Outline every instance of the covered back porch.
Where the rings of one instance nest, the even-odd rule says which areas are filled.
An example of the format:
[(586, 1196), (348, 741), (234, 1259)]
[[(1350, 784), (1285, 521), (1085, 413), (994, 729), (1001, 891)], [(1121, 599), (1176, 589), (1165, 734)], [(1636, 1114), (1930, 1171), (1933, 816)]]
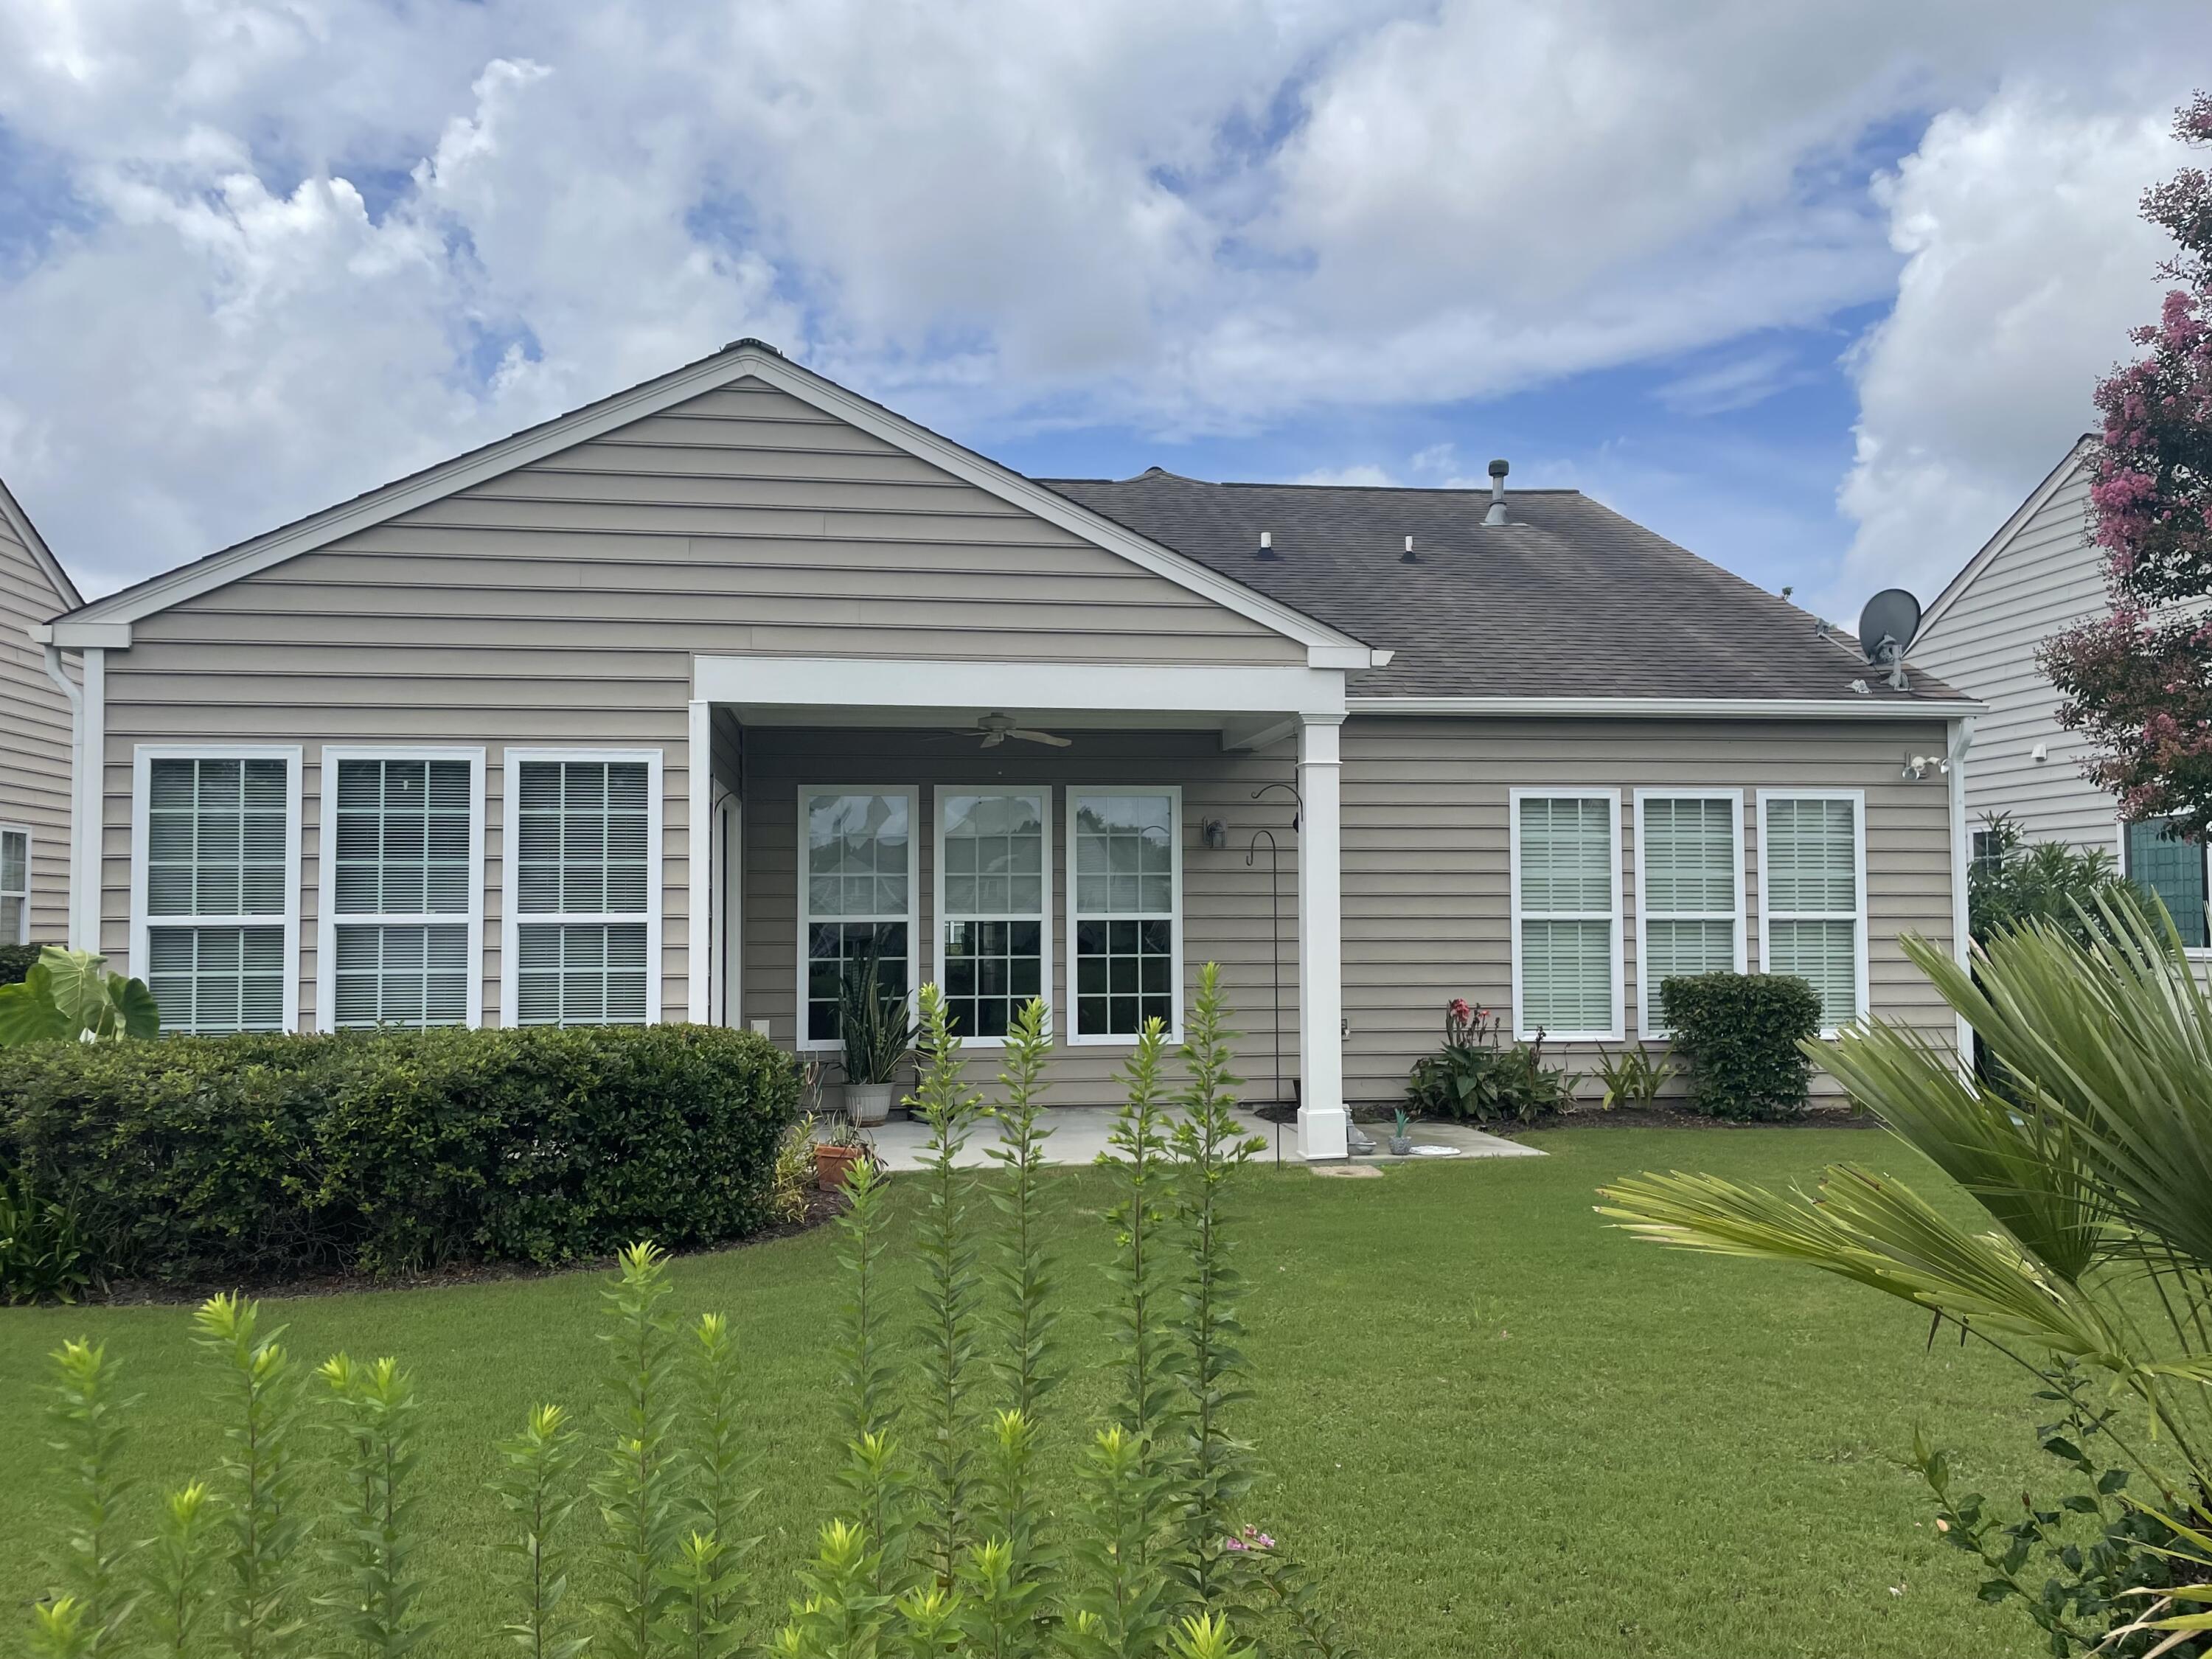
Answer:
[[(713, 759), (690, 771), (691, 903), (691, 1018), (760, 1029), (782, 1046), (836, 1062), (838, 978), (872, 945), (909, 986), (933, 980), (945, 988), (988, 1090), (1004, 1020), (1032, 994), (1048, 1000), (1055, 1039), (1047, 1103), (1107, 1108), (1121, 1098), (1117, 1075), (1145, 1018), (1160, 1016), (1176, 1036), (1201, 963), (1217, 962), (1232, 1011), (1245, 1101), (1298, 1103), (1297, 1150), (1310, 1160), (1344, 1157), (1338, 752), (1344, 705), (1341, 673), (1295, 667), (1016, 664), (699, 656), (693, 660), (692, 750)], [(986, 744), (985, 715), (1065, 740), (1056, 744), (1011, 736)]]

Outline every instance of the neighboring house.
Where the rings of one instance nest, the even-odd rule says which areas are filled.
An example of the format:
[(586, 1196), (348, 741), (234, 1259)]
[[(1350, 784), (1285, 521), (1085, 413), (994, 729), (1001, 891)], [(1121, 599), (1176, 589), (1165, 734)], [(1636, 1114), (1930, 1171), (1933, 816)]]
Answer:
[(759, 342), (745, 341), (661, 378), (83, 607), (53, 624), (55, 642), (88, 653), (101, 797), (100, 942), (150, 980), (173, 1029), (675, 1019), (751, 1024), (810, 1052), (833, 1046), (840, 969), (874, 945), (908, 978), (944, 983), (965, 1031), (985, 1042), (1032, 993), (1054, 1008), (1054, 1100), (1105, 1104), (1144, 1019), (1179, 1026), (1199, 963), (1220, 962), (1254, 1098), (1301, 1083), (1304, 1151), (1340, 1156), (1347, 1100), (1392, 1100), (1457, 995), (1500, 1008), (1571, 1061), (1662, 1027), (1651, 988), (1664, 972), (1744, 964), (1808, 974), (1836, 1021), (1872, 1010), (1949, 1036), (1954, 1026), (1898, 943), (1910, 931), (1951, 944), (1963, 908), (1961, 773), (1909, 778), (1900, 757), (1956, 751), (1971, 702), (1931, 681), (1894, 694), (1808, 616), (1571, 491), (1461, 491), (1024, 478), (799, 367)]
[[(49, 677), (48, 653), (31, 641), (28, 631), (58, 612), (82, 605), (81, 596), (11, 494), (0, 481), (0, 945), (61, 941), (68, 932), (71, 861), (70, 806), (72, 694)], [(54, 672), (65, 672), (56, 655)]]
[(1917, 665), (1989, 706), (1975, 720), (1966, 805), (1975, 826), (1991, 814), (2009, 814), (2030, 842), (2057, 841), (2115, 854), (2130, 877), (2162, 898), (2192, 948), (2207, 946), (2205, 850), (2201, 844), (2169, 837), (2164, 819), (2124, 824), (2114, 796), (2083, 775), (2090, 743), (2057, 723), (2058, 694), (2035, 663), (2037, 647), (2052, 634), (2109, 611), (2103, 552), (2094, 543), (2087, 465), (2094, 439), (2085, 434), (1929, 606), (1910, 657)]

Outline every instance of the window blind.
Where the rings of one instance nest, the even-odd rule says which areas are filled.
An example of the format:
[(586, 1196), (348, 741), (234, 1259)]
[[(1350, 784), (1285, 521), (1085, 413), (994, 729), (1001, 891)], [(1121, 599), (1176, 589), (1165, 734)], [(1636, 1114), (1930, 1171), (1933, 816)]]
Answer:
[(1616, 995), (1614, 938), (1617, 869), (1613, 824), (1618, 808), (1612, 799), (1590, 796), (1527, 796), (1516, 802), (1513, 830), (1517, 874), (1518, 1024), (1522, 1032), (1606, 1034), (1613, 1027)]
[(1732, 970), (1739, 965), (1741, 854), (1738, 844), (1740, 797), (1638, 797), (1638, 813), (1642, 888), (1639, 895), (1643, 948), (1640, 966), (1643, 1018), (1647, 1034), (1657, 1036), (1666, 1031), (1662, 988), (1668, 976)]
[(1860, 933), (1864, 921), (1858, 875), (1860, 823), (1859, 805), (1852, 799), (1778, 797), (1762, 799), (1763, 893), (1765, 971), (1804, 977), (1820, 997), (1823, 1030), (1833, 1030), (1858, 1015), (1863, 1001), (1858, 969)]

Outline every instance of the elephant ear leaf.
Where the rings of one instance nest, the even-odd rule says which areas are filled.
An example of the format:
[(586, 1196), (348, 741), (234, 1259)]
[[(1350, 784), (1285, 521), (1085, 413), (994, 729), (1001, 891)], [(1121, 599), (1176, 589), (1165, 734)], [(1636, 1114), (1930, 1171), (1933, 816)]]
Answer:
[(34, 966), (22, 982), (0, 988), (0, 1048), (74, 1036), (76, 1029), (54, 1005), (46, 969), (42, 964)]
[(68, 1035), (100, 1031), (109, 1005), (106, 975), (103, 956), (49, 946), (43, 950), (35, 970), (45, 972), (49, 988), (46, 997), (66, 1025)]
[(143, 980), (111, 974), (107, 983), (124, 1037), (149, 1040), (160, 1035), (160, 1014), (155, 997)]

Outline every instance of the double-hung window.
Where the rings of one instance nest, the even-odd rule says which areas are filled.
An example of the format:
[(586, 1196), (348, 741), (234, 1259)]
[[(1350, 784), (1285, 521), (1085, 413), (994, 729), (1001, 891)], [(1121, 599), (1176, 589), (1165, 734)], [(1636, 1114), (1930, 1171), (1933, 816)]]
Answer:
[(2206, 849), (2204, 844), (2172, 836), (2171, 819), (2155, 818), (2125, 825), (2125, 875), (2140, 889), (2160, 901), (2171, 916), (2185, 947), (2204, 949), (2208, 943)]
[(27, 826), (0, 823), (0, 942), (19, 945), (29, 943), (28, 905), (31, 838)]
[(916, 937), (918, 796), (913, 787), (842, 788), (802, 786), (798, 800), (802, 900), (799, 908), (799, 1046), (813, 1049), (835, 1048), (840, 1039), (840, 1009), (842, 989), (861, 964), (874, 961), (878, 988), (902, 996), (913, 991)]
[(1634, 794), (1640, 1030), (1646, 1038), (1667, 1036), (1662, 985), (1669, 975), (1743, 970), (1745, 963), (1744, 863), (1741, 845), (1741, 792), (1639, 789)]
[(478, 1024), (481, 1013), (481, 885), (483, 755), (481, 750), (362, 750), (326, 746), (323, 754), (318, 1007), (321, 1029)]
[(1002, 1039), (1023, 1006), (1045, 994), (1045, 966), (1048, 960), (1049, 792), (939, 787), (936, 791), (938, 975), (954, 1028), (962, 1037), (989, 1042)]
[(1173, 1036), (1179, 1036), (1182, 972), (1181, 799), (1178, 788), (1071, 790), (1068, 796), (1070, 975), (1074, 1017), (1067, 1038), (1072, 1042), (1124, 1042), (1138, 1037), (1149, 1020), (1158, 1018)]
[(143, 745), (136, 752), (132, 962), (157, 1000), (164, 1031), (210, 1033), (290, 1030), (297, 1019), (298, 884), (301, 760), (299, 749), (252, 746), (186, 750)]
[(1820, 996), (1822, 1031), (1828, 1035), (1868, 1010), (1863, 792), (1804, 792), (1759, 791), (1760, 947), (1763, 971), (1804, 977)]
[(1516, 1032), (1532, 1038), (1540, 1031), (1554, 1039), (1619, 1039), (1622, 1028), (1620, 866), (1617, 835), (1620, 801), (1619, 790), (1511, 789), (1510, 877), (1513, 914), (1512, 957)]
[(661, 758), (659, 750), (508, 750), (506, 754), (507, 896), (504, 910), (503, 971), (506, 1018), (519, 1024), (630, 1024), (656, 1022), (660, 1012)]

